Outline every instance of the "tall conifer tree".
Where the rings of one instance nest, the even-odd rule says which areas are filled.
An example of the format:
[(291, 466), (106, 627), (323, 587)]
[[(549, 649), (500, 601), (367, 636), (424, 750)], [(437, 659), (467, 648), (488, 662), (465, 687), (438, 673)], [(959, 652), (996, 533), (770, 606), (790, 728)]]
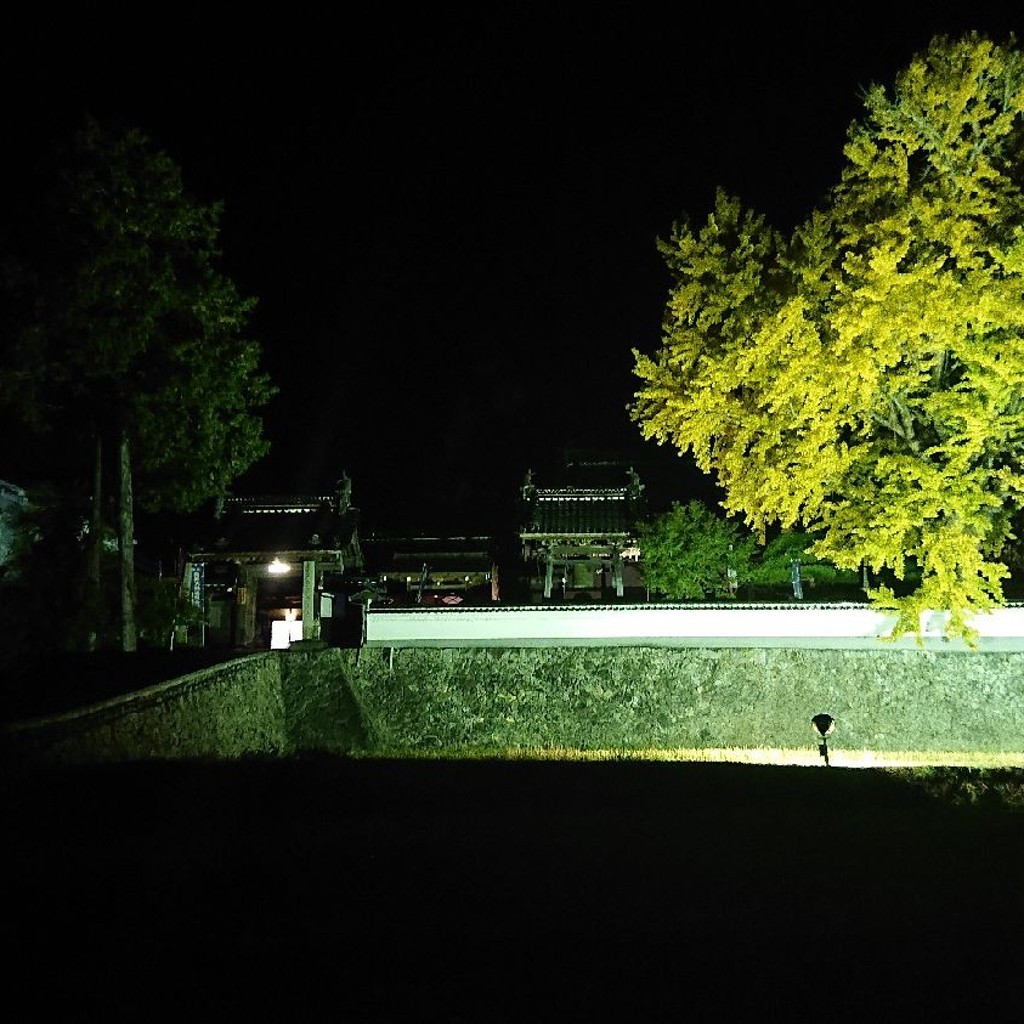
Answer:
[(118, 479), (122, 649), (134, 651), (134, 526), (136, 498), (144, 508), (189, 511), (219, 494), (268, 450), (258, 413), (275, 391), (260, 369), (260, 345), (244, 336), (256, 299), (242, 297), (217, 265), (220, 204), (202, 204), (186, 193), (179, 167), (138, 129), (111, 133), (90, 119), (77, 137), (54, 204), (61, 243), (38, 272), (32, 308), (16, 339), (6, 392), (30, 423), (60, 427), (91, 438), (96, 465), (91, 536), (95, 544), (101, 536), (103, 466), (113, 467)]

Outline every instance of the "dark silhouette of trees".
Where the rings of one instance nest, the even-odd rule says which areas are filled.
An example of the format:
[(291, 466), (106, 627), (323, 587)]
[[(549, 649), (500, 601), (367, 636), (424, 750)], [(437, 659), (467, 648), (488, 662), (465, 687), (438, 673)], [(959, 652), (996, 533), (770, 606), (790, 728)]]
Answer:
[[(6, 369), (0, 394), (26, 427), (50, 440), (50, 452), (63, 447), (76, 488), (89, 500), (86, 575), (91, 601), (99, 601), (102, 538), (113, 511), (104, 497), (108, 480), (116, 480), (116, 535), (119, 554), (121, 646), (126, 652), (136, 649), (134, 539), (136, 502), (145, 510), (187, 512), (216, 497), (268, 450), (258, 413), (276, 391), (260, 368), (261, 346), (245, 334), (256, 299), (242, 296), (218, 267), (219, 203), (203, 204), (185, 192), (180, 168), (139, 129), (111, 130), (88, 118), (66, 153), (49, 205), (51, 232), (31, 260), (8, 264), (7, 284), (17, 312), (8, 325)], [(71, 468), (90, 465), (88, 475)]]

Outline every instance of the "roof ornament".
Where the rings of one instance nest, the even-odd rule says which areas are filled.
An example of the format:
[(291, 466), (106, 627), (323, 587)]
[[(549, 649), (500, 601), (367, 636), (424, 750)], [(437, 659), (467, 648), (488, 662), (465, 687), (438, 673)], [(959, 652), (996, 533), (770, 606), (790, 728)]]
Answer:
[(532, 468), (528, 468), (526, 473), (521, 491), (524, 500), (531, 501), (536, 494), (536, 487), (534, 484), (534, 472)]
[(347, 473), (343, 471), (341, 478), (336, 483), (336, 487), (337, 505), (339, 514), (343, 514), (348, 511), (351, 506), (351, 497), (352, 483)]

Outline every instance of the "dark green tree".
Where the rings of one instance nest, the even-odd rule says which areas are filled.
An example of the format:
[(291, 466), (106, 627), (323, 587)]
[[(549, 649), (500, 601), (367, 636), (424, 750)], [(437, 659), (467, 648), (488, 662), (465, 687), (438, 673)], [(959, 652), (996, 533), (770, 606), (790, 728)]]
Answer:
[(641, 524), (639, 534), (644, 580), (650, 589), (672, 600), (699, 599), (714, 595), (732, 594), (749, 579), (755, 547), (754, 538), (737, 522), (717, 515), (700, 502), (692, 501), (684, 505), (675, 501), (669, 510)]
[(833, 585), (856, 586), (860, 580), (856, 571), (842, 570), (816, 556), (811, 550), (817, 538), (810, 534), (797, 530), (787, 530), (781, 532), (762, 547), (758, 547), (750, 572), (749, 581), (751, 585), (768, 587), (787, 586), (791, 583), (793, 561), (799, 562), (802, 579), (810, 585)]
[(203, 204), (185, 192), (180, 168), (138, 128), (112, 132), (90, 118), (73, 141), (53, 203), (58, 239), (34, 274), (17, 274), (22, 317), (12, 335), (3, 395), (29, 426), (70, 431), (70, 444), (88, 443), (92, 477), (86, 485), (91, 498), (89, 575), (97, 592), (104, 516), (104, 480), (112, 473), (117, 482), (117, 532), (120, 555), (122, 649), (136, 648), (134, 547), (135, 497), (144, 509), (186, 512), (219, 495), (268, 450), (258, 413), (276, 391), (260, 368), (260, 346), (244, 335), (257, 300), (241, 296), (232, 281), (218, 269), (221, 203)]

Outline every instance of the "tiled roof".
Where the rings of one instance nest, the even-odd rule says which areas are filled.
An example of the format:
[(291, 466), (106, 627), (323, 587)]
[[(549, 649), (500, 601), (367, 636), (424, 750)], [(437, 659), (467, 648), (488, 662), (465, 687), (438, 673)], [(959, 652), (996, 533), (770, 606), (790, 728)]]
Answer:
[(636, 473), (627, 462), (590, 453), (574, 453), (560, 469), (546, 473), (544, 480), (537, 480), (532, 470), (528, 471), (522, 491), (523, 505), (520, 538), (628, 538), (633, 534), (636, 521), (642, 513), (642, 486)]
[(460, 571), (464, 572), (489, 571), (493, 565), (492, 540), (488, 537), (460, 537), (456, 538), (369, 538), (361, 542), (367, 566), (384, 572), (419, 575), (425, 562), (432, 571), (443, 572)]
[(206, 545), (204, 553), (215, 556), (219, 553), (268, 553), (314, 551), (345, 551), (355, 542), (356, 518), (353, 512), (340, 514), (328, 504), (317, 505), (314, 499), (308, 502), (249, 502), (230, 505), (213, 533), (214, 541)]
[(451, 572), (489, 571), (493, 564), (493, 558), (485, 552), (473, 552), (457, 553), (446, 553), (419, 554), (413, 553), (396, 553), (388, 565), (389, 570), (396, 573), (411, 573), (418, 575), (425, 563), (429, 571), (442, 573)]
[(631, 527), (631, 507), (624, 489), (539, 489), (527, 512), (527, 517), (521, 532), (522, 536), (592, 536), (629, 535)]

